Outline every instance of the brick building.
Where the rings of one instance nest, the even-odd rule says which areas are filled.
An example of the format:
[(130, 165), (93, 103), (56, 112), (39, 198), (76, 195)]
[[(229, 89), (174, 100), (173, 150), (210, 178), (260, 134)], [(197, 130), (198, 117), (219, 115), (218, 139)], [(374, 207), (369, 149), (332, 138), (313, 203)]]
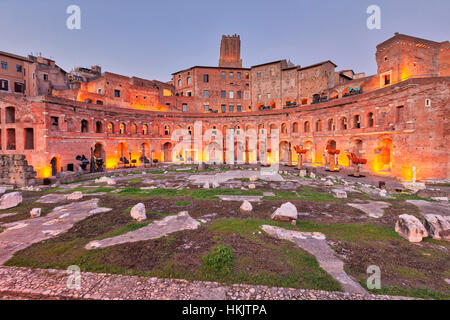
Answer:
[[(335, 63), (327, 61), (304, 67), (282, 60), (245, 68), (241, 66), (240, 50), (236, 47), (241, 41), (235, 36), (222, 39), (232, 39), (232, 49), (221, 50), (220, 66), (215, 67), (197, 66), (174, 73), (170, 83), (124, 76), (105, 72), (70, 89), (60, 90), (54, 89), (48, 95), (18, 94), (0, 91), (0, 154), (23, 154), (41, 177), (48, 177), (62, 171), (76, 170), (78, 163), (74, 158), (78, 155), (89, 157), (91, 148), (95, 156), (105, 159), (107, 168), (116, 168), (134, 159), (139, 166), (147, 159), (163, 161), (231, 161), (226, 155), (227, 150), (239, 162), (267, 162), (295, 163), (298, 159), (292, 147), (300, 145), (307, 149), (306, 165), (324, 165), (323, 151), (329, 143), (341, 151), (339, 164), (349, 166), (348, 153), (354, 153), (368, 160), (366, 169), (375, 174), (393, 176), (410, 181), (415, 166), (418, 179), (449, 179), (449, 147), (450, 47), (448, 41), (441, 43), (398, 34), (377, 46), (377, 75), (356, 74), (351, 70), (336, 71)], [(269, 134), (277, 132), (280, 136), (276, 146), (265, 149), (262, 145), (273, 145), (275, 139), (262, 140), (260, 135), (253, 143), (247, 134), (253, 132)], [(36, 68), (34, 61), (15, 59), (13, 63), (20, 60), (29, 69)], [(232, 137), (224, 137), (222, 133), (234, 128)], [(172, 136), (177, 132), (184, 136), (180, 143), (180, 135)], [(32, 79), (26, 82), (34, 86)]]

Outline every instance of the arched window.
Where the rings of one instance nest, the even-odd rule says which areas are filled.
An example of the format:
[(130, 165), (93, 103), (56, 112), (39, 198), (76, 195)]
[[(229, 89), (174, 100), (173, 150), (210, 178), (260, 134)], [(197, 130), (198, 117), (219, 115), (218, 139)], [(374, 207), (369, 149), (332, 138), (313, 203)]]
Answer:
[(259, 133), (264, 134), (264, 124), (260, 124), (258, 127)]
[(87, 133), (88, 131), (88, 121), (83, 119), (81, 122), (81, 132), (83, 133)]
[(322, 129), (322, 125), (321, 120), (317, 120), (316, 123), (316, 132), (320, 132)]
[(305, 121), (304, 124), (304, 132), (309, 132), (310, 130), (310, 125), (309, 121)]
[(288, 132), (287, 128), (287, 124), (285, 123), (283, 123), (281, 127), (281, 133), (283, 134), (287, 134)]
[(370, 112), (369, 114), (368, 112), (367, 119), (367, 126), (371, 128), (372, 127), (374, 126), (374, 117), (372, 112)]
[(275, 132), (275, 131), (277, 128), (275, 124), (271, 124), (270, 127), (270, 134), (276, 133)]
[(137, 125), (133, 123), (131, 126), (131, 133), (133, 134), (137, 134)]
[(142, 127), (142, 134), (144, 135), (148, 135), (148, 125), (146, 124), (145, 123)]
[(107, 126), (107, 132), (111, 134), (115, 133), (114, 132), (114, 124), (111, 122), (109, 122)]
[(103, 101), (99, 100), (97, 100), (96, 103), (98, 105), (103, 105)]
[(334, 119), (329, 119), (328, 122), (328, 131), (334, 131), (335, 129)]
[(159, 136), (160, 134), (160, 129), (158, 125), (159, 124), (154, 124), (153, 127), (153, 135), (155, 136)]
[(292, 132), (294, 133), (298, 133), (299, 129), (299, 127), (298, 122), (294, 122), (292, 125)]
[(6, 123), (15, 123), (15, 108), (13, 107), (7, 107), (6, 110)]
[(354, 115), (353, 118), (353, 127), (356, 128), (361, 128), (361, 119), (360, 115)]
[(348, 126), (347, 118), (345, 117), (344, 116), (341, 120), (341, 129), (343, 130), (347, 130)]
[(102, 126), (102, 122), (100, 121), (96, 121), (96, 133), (102, 133), (102, 128), (103, 130)]
[(119, 126), (119, 133), (121, 134), (125, 134), (126, 132), (126, 125), (123, 123), (122, 122)]

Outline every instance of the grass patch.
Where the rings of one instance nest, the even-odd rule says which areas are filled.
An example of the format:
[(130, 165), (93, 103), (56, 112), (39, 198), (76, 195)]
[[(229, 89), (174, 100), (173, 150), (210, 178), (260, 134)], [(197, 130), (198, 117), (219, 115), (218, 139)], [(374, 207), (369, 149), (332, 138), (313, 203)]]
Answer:
[(179, 201), (175, 202), (175, 205), (178, 206), (187, 206), (191, 204), (191, 202), (189, 201)]
[(140, 183), (142, 180), (139, 178), (134, 178), (136, 179), (131, 179), (126, 181), (127, 183), (134, 184)]
[(216, 277), (220, 277), (227, 276), (232, 272), (234, 264), (234, 257), (232, 249), (226, 246), (222, 245), (217, 245), (211, 249), (209, 253), (202, 258), (203, 263), (202, 267), (205, 272), (212, 274)]
[(157, 188), (150, 190), (142, 190), (139, 188), (128, 187), (119, 192), (118, 194), (123, 196), (142, 197), (158, 197), (167, 198), (183, 196), (189, 196), (196, 199), (210, 199), (214, 198), (218, 195), (262, 195), (262, 191), (254, 190), (246, 190), (246, 191), (234, 189), (203, 189), (189, 190), (185, 189), (181, 190), (175, 189), (169, 189)]
[[(429, 198), (424, 198), (419, 196), (415, 194), (403, 193), (399, 193), (395, 194), (394, 192), (394, 200), (406, 201), (407, 200), (422, 200), (431, 202), (435, 202), (436, 201)], [(389, 200), (388, 198), (387, 200)]]
[(102, 187), (86, 192), (88, 194), (103, 192), (110, 192), (114, 190), (116, 188), (108, 187)]
[(423, 299), (446, 300), (450, 300), (450, 294), (446, 294), (432, 291), (428, 289), (423, 288), (417, 289), (404, 288), (400, 288), (396, 286), (390, 287), (383, 287), (380, 289), (373, 289), (371, 290), (366, 287), (366, 283), (362, 280), (361, 283), (370, 293), (382, 295), (401, 296), (405, 296), (419, 298)]
[(263, 200), (294, 200), (313, 201), (324, 202), (322, 201), (331, 202), (337, 200), (330, 194), (316, 191), (312, 188), (305, 186), (303, 186), (300, 190), (295, 192), (283, 190), (275, 191), (275, 196), (269, 196), (263, 197)]
[(336, 240), (347, 242), (358, 241), (380, 241), (401, 240), (402, 238), (395, 232), (393, 228), (370, 224), (321, 224), (313, 222), (297, 220), (297, 225), (293, 226), (287, 223), (270, 220), (265, 220), (246, 218), (248, 219), (227, 218), (213, 220), (211, 224), (207, 226), (211, 231), (230, 233), (235, 233), (241, 235), (257, 233), (260, 229), (261, 225), (265, 224), (277, 226), (287, 229), (308, 232), (319, 232), (324, 233), (327, 237)]
[(133, 231), (137, 230), (148, 225), (151, 222), (131, 222), (127, 224), (126, 225), (111, 231), (101, 236), (98, 240), (115, 237)]

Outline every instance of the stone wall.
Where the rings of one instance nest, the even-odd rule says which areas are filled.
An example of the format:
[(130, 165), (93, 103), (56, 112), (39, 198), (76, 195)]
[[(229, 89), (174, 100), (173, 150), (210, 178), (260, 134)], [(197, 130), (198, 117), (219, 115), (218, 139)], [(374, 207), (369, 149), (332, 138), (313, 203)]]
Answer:
[(13, 185), (17, 187), (20, 187), (29, 185), (33, 185), (35, 182), (36, 173), (31, 165), (30, 166), (25, 158), (25, 155), (19, 154), (10, 154), (8, 155), (4, 154), (0, 156), (0, 184)]

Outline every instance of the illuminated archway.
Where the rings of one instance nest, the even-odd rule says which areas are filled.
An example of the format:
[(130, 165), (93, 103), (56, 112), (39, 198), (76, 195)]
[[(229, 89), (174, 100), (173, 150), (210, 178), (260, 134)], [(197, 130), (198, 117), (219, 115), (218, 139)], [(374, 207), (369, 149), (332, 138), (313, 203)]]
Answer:
[(371, 166), (374, 172), (382, 174), (390, 174), (392, 170), (392, 154), (393, 150), (392, 141), (390, 138), (384, 138), (377, 143), (374, 152), (374, 157), (372, 160), (372, 164)]

